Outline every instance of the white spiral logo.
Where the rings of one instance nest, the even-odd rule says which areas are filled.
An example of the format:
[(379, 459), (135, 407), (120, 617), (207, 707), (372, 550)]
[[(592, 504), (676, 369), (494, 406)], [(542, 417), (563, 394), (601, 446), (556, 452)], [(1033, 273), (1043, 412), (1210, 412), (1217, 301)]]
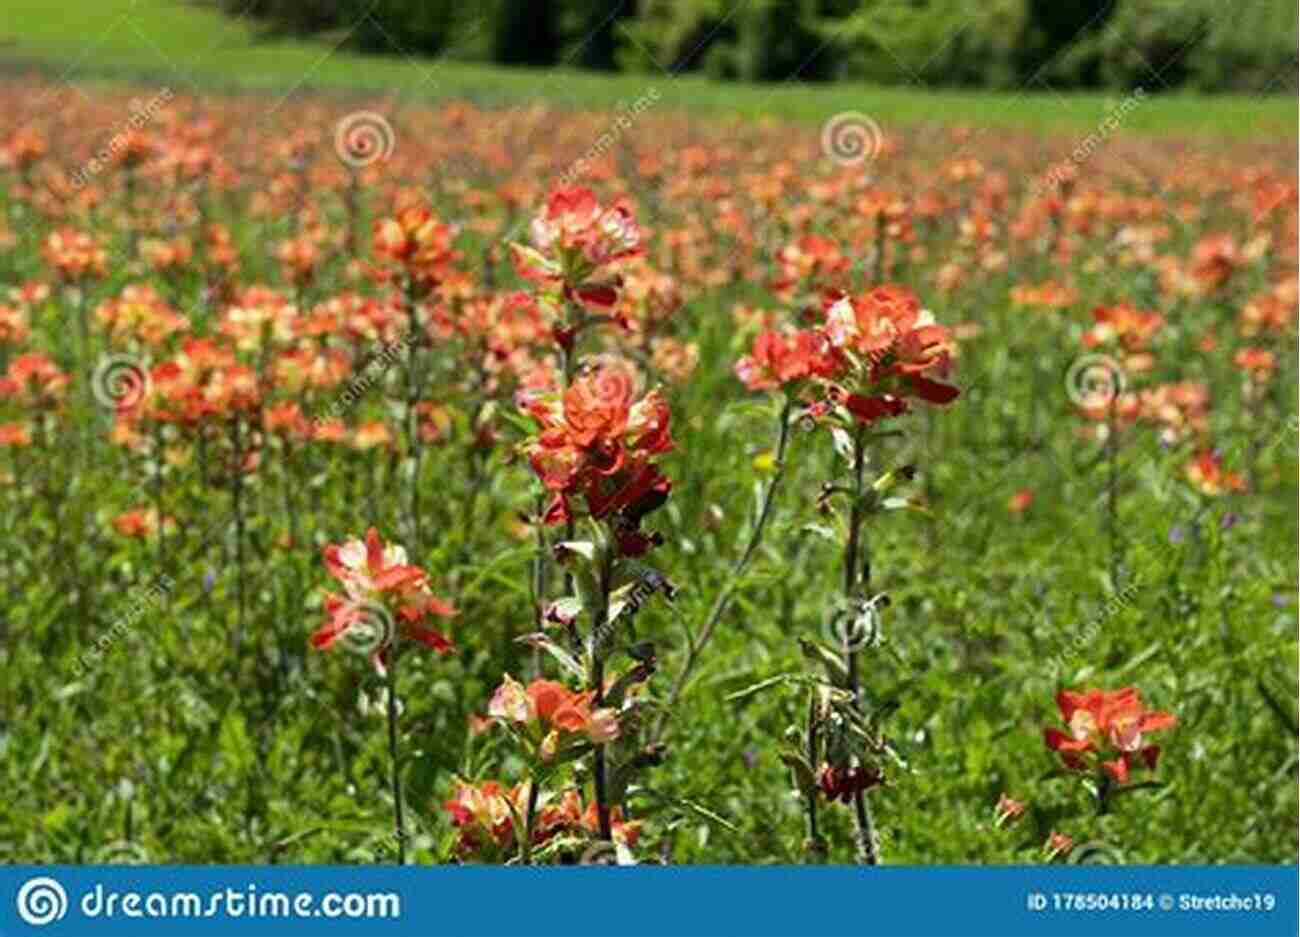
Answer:
[(140, 360), (129, 355), (111, 354), (100, 359), (92, 375), (92, 394), (97, 403), (106, 409), (119, 410), (130, 410), (140, 405), (149, 392), (150, 382), (148, 371)]
[(67, 894), (58, 881), (48, 877), (39, 877), (28, 880), (19, 890), (16, 899), (17, 915), (29, 925), (42, 926), (61, 919), (66, 915), (68, 903)]
[(822, 623), (822, 635), (837, 650), (854, 651), (879, 643), (881, 636), (880, 608), (888, 604), (888, 599), (883, 593), (866, 600), (858, 599), (849, 600), (839, 597), (827, 607)]
[(853, 111), (837, 113), (824, 123), (821, 130), (821, 147), (825, 156), (841, 166), (856, 166), (880, 156), (884, 141), (884, 135), (879, 125), (868, 115)]
[(391, 155), (395, 146), (395, 134), (391, 125), (381, 114), (367, 111), (357, 111), (347, 115), (338, 122), (335, 129), (334, 146), (336, 154), (344, 164), (354, 169), (361, 169), (380, 161), (386, 161)]
[(1090, 842), (1075, 847), (1071, 852), (1070, 859), (1071, 864), (1124, 864), (1123, 854), (1116, 848), (1105, 843), (1097, 842)]
[(150, 860), (148, 854), (139, 844), (124, 840), (120, 840), (109, 843), (96, 854), (96, 862), (100, 864), (143, 865), (148, 864)]
[(353, 603), (355, 618), (340, 638), (341, 642), (350, 650), (368, 656), (391, 642), (395, 634), (395, 626), (392, 616), (386, 607), (376, 602), (365, 601)]
[(583, 853), (579, 861), (580, 865), (619, 865), (617, 845), (611, 841), (600, 840), (596, 842)]
[(1072, 402), (1081, 407), (1091, 409), (1108, 406), (1124, 393), (1126, 382), (1126, 375), (1118, 363), (1109, 356), (1097, 354), (1082, 355), (1073, 361), (1066, 374), (1066, 392)]

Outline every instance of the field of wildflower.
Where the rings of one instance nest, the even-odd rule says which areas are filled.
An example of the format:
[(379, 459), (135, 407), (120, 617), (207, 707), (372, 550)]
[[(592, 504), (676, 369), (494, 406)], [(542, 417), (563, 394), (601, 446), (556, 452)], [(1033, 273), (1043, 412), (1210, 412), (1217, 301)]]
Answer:
[(0, 765), (0, 861), (47, 863), (781, 863), (1296, 862), (1297, 812), (1297, 202), (1295, 141), (1125, 135), (1121, 108), (1094, 132), (1022, 131), (945, 122), (882, 126), (865, 113), (827, 113), (821, 126), (698, 116), (659, 106), (653, 88), (616, 113), (309, 97), (203, 96), (143, 85), (83, 92), (38, 78), (9, 78), (0, 123)]

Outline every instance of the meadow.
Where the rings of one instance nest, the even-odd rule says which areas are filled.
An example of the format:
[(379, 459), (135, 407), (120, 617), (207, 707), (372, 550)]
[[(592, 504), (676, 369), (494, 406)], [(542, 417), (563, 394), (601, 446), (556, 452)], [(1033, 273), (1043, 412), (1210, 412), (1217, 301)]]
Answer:
[[(86, 75), (27, 68), (66, 55), (67, 31), (15, 19), (0, 138), (0, 492), (7, 547), (0, 556), (0, 858), (9, 862), (573, 862), (776, 863), (1296, 862), (1297, 214), (1294, 101), (1133, 96), (1119, 100), (715, 88), (702, 80), (560, 77), (552, 94), (531, 76), (445, 62), (427, 85), (416, 62), (330, 57), (297, 86), (320, 47), (269, 47), (266, 83), (230, 63), (141, 70), (137, 44), (158, 19), (127, 20), (104, 41)], [(186, 9), (167, 41), (200, 43), (207, 13)]]

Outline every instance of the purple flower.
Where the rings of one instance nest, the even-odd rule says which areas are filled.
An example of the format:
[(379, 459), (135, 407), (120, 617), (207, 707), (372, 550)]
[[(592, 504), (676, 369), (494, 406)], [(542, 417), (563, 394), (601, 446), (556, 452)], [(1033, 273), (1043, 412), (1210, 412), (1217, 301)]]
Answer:
[(1171, 544), (1178, 544), (1183, 542), (1186, 537), (1186, 533), (1184, 529), (1181, 525), (1175, 525), (1169, 530), (1168, 539)]
[(742, 760), (747, 770), (752, 770), (757, 762), (757, 754), (753, 749), (742, 752)]
[(209, 569), (204, 576), (202, 586), (204, 593), (210, 593), (215, 583), (215, 572)]
[(1220, 528), (1225, 531), (1236, 525), (1240, 518), (1239, 515), (1233, 512), (1227, 512), (1222, 516), (1220, 523)]

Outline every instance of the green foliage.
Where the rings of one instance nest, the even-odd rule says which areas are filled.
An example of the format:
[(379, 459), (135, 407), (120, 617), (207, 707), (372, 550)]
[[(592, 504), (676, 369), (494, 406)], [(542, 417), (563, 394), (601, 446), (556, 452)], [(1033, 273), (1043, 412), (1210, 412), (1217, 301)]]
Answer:
[[(1158, 89), (1188, 86), (1205, 91), (1276, 91), (1288, 86), (1296, 65), (1297, 18), (1294, 5), (1284, 0), (1252, 0), (1230, 16), (1221, 15), (1219, 0), (1098, 0), (1082, 3), (1041, 0), (755, 0), (737, 7), (722, 0), (617, 0), (494, 0), (468, 7), (445, 0), (381, 0), (368, 17), (369, 0), (256, 0), (247, 13), (278, 33), (309, 34), (328, 29), (348, 29), (347, 42), (365, 51), (440, 54), (465, 42), (461, 56), (511, 65), (568, 63), (584, 68), (660, 72), (701, 71), (715, 78), (751, 81), (799, 81), (854, 80), (935, 87), (1029, 87), (1130, 89), (1140, 84)], [(245, 13), (245, 3), (219, 0), (229, 14)], [(471, 41), (476, 32), (492, 37), (491, 42)]]
[[(484, 108), (538, 103), (554, 109), (610, 108), (636, 100), (652, 86), (659, 92), (656, 111), (685, 111), (718, 119), (775, 118), (820, 125), (832, 114), (865, 108), (886, 131), (920, 123), (957, 122), (989, 127), (1092, 132), (1115, 106), (1114, 95), (1077, 92), (1065, 95), (988, 92), (976, 98), (964, 90), (933, 91), (910, 84), (888, 87), (848, 79), (811, 88), (797, 81), (754, 85), (703, 78), (703, 72), (681, 73), (669, 81), (641, 49), (648, 49), (667, 67), (671, 55), (657, 47), (656, 29), (638, 35), (637, 26), (658, 8), (649, 4), (639, 18), (619, 17), (613, 31), (623, 39), (616, 52), (623, 74), (612, 76), (579, 70), (571, 42), (562, 59), (566, 66), (541, 71), (476, 65), (491, 58), (492, 34), (476, 16), (480, 7), (457, 5), (457, 33), (434, 59), (376, 40), (377, 55), (348, 49), (340, 30), (302, 38), (267, 35), (255, 19), (226, 17), (215, 8), (160, 0), (70, 0), (52, 9), (41, 0), (8, 0), (10, 43), (0, 49), (0, 71), (23, 74), (37, 68), (63, 76), (74, 64), (81, 87), (125, 79), (178, 88), (192, 81), (198, 89), (267, 94), (286, 99), (314, 88), (337, 94), (379, 94), (401, 106), (432, 101), (466, 100)], [(1124, 119), (1125, 130), (1294, 138), (1297, 126), (1295, 98), (1177, 95), (1133, 110)], [(712, 43), (699, 66), (733, 77), (739, 73), (734, 42)], [(963, 30), (948, 47), (917, 48), (912, 67), (920, 67), (932, 55), (946, 56), (978, 38)], [(735, 18), (721, 23), (717, 36), (734, 38)], [(816, 28), (835, 26), (830, 16), (843, 13), (828, 6)], [(991, 33), (1000, 44), (1014, 43), (1013, 29)], [(701, 8), (716, 9), (719, 22), (727, 11), (712, 0), (698, 0)], [(561, 17), (563, 35), (576, 36), (573, 18)], [(976, 52), (970, 60), (995, 63), (998, 53)], [(685, 13), (696, 8), (697, 0), (664, 8)], [(834, 61), (846, 61), (851, 51), (840, 45)], [(94, 55), (85, 55), (87, 36), (95, 38)], [(837, 21), (851, 35), (855, 24), (843, 18)], [(118, 28), (128, 14), (136, 29)], [(869, 61), (893, 61), (883, 52)], [(183, 83), (174, 70), (185, 68)]]

